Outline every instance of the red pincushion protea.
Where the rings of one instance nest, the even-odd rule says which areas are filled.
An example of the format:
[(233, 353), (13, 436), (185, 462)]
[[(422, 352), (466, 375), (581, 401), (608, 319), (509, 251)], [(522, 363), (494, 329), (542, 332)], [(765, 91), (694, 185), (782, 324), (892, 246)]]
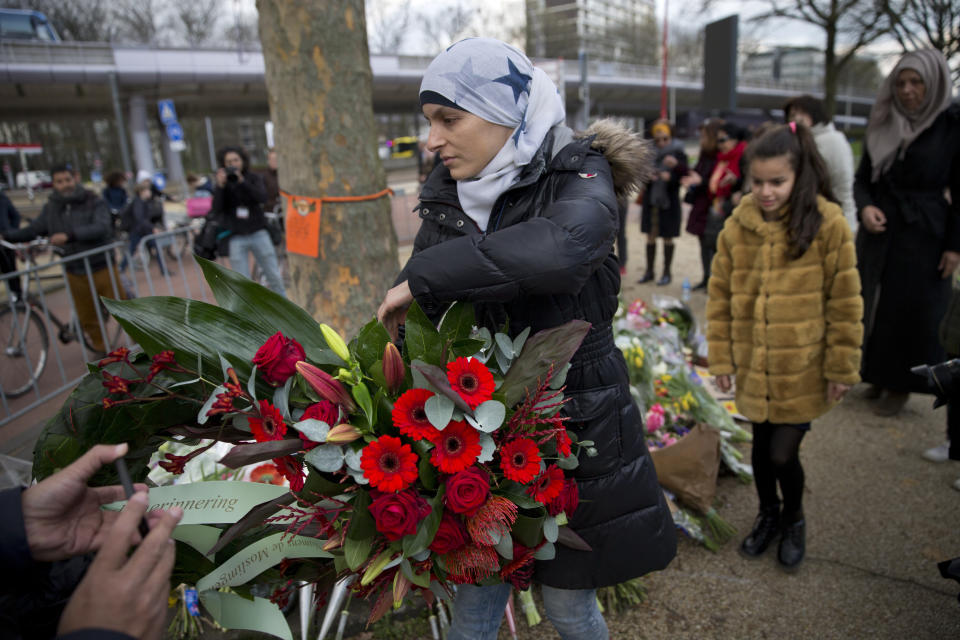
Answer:
[(270, 401), (263, 399), (259, 401), (259, 417), (253, 417), (249, 418), (249, 424), (253, 435), (257, 442), (263, 442), (275, 440), (280, 440), (284, 438), (287, 428), (284, 422), (282, 414)]
[(435, 394), (427, 389), (414, 388), (409, 390), (400, 396), (395, 403), (392, 412), (393, 423), (401, 433), (416, 440), (427, 439), (439, 431), (428, 420), (424, 407), (426, 401)]
[(550, 465), (536, 480), (527, 490), (527, 494), (542, 504), (548, 504), (560, 495), (564, 487), (564, 478), (563, 471), (555, 465)]
[(373, 487), (385, 492), (396, 492), (405, 489), (418, 478), (418, 458), (409, 445), (405, 444), (398, 438), (384, 435), (367, 445), (363, 450), (361, 456), (361, 465), (364, 475)]
[(472, 410), (484, 402), (490, 400), (495, 388), (495, 383), (492, 375), (488, 368), (478, 360), (459, 357), (455, 361), (448, 363), (447, 368), (448, 372), (447, 377), (452, 387), (461, 397)]
[(479, 433), (464, 421), (451, 421), (443, 431), (434, 430), (434, 434), (430, 440), (436, 445), (431, 454), (431, 462), (442, 472), (452, 474), (464, 470), (475, 462), (482, 451), (482, 447), (479, 443)]
[(507, 442), (501, 447), (500, 454), (501, 458), (500, 465), (505, 477), (522, 484), (526, 484), (535, 478), (539, 472), (541, 459), (536, 443), (528, 438), (517, 438)]

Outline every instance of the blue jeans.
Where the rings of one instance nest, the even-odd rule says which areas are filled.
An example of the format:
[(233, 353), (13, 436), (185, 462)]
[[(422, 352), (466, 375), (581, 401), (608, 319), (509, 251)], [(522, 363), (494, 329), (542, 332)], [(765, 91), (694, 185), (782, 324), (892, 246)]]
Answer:
[[(496, 640), (508, 598), (512, 588), (508, 583), (490, 586), (459, 585), (454, 603), (453, 618), (447, 640)], [(571, 590), (555, 588), (543, 585), (542, 594), (546, 616), (554, 626), (563, 640), (607, 640), (609, 636), (607, 627), (597, 605), (596, 589)]]
[(229, 260), (232, 269), (247, 278), (251, 278), (248, 259), (248, 252), (252, 252), (256, 262), (266, 277), (269, 289), (285, 297), (285, 291), (276, 253), (267, 230), (262, 229), (251, 234), (234, 234), (229, 237)]

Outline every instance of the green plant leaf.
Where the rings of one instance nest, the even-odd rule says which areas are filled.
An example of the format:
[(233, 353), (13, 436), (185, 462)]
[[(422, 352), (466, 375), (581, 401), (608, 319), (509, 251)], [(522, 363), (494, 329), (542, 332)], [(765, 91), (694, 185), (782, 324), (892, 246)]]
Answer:
[(435, 497), (428, 501), (431, 506), (431, 513), (418, 525), (417, 534), (405, 536), (402, 540), (403, 556), (408, 557), (416, 555), (428, 547), (436, 534), (441, 521), (443, 510), (442, 499), (445, 487), (441, 486)]
[(481, 447), (481, 451), (476, 462), (483, 463), (493, 460), (496, 449), (496, 444), (492, 437), (486, 433), (481, 433), (479, 436), (479, 443)]
[(309, 313), (290, 300), (215, 262), (196, 257), (199, 264), (219, 306), (259, 326), (268, 337), (279, 331), (289, 338), (294, 338), (309, 352), (311, 361), (319, 365), (342, 365), (341, 359), (329, 349), (318, 324)]
[(494, 546), (498, 554), (502, 557), (508, 560), (513, 560), (514, 556), (513, 551), (513, 539), (509, 532), (505, 532), (500, 538), (496, 545)]
[(515, 522), (511, 530), (513, 537), (521, 544), (530, 548), (536, 547), (543, 539), (543, 524), (546, 514), (535, 517), (525, 515), (521, 513), (517, 515)]
[(528, 339), (520, 356), (514, 360), (498, 391), (504, 395), (504, 401), (507, 406), (514, 406), (523, 399), (528, 389), (532, 391), (537, 385), (537, 381), (544, 379), (552, 364), (556, 370), (567, 364), (576, 351), (589, 330), (590, 323), (580, 320), (572, 320), (562, 325), (539, 332)]
[(467, 302), (459, 301), (452, 304), (448, 309), (441, 320), (439, 329), (443, 343), (454, 343), (469, 338), (476, 320), (473, 305)]
[(351, 387), (351, 393), (358, 406), (362, 409), (367, 420), (369, 426), (374, 426), (376, 421), (371, 397), (369, 391), (362, 381)]
[(443, 344), (440, 334), (415, 301), (414, 300), (407, 312), (405, 326), (404, 348), (407, 353), (407, 361), (419, 359), (429, 364), (438, 366), (443, 365), (442, 358)]
[(325, 445), (315, 447), (306, 453), (304, 459), (320, 471), (331, 473), (339, 470), (343, 467), (344, 461), (344, 455), (342, 447), (338, 445)]
[(497, 333), (494, 337), (498, 348), (500, 349), (504, 356), (511, 359), (516, 355), (514, 351), (513, 342), (506, 334), (501, 333)]
[(580, 536), (567, 526), (559, 526), (558, 543), (573, 549), (584, 551), (592, 551), (592, 547)]
[(426, 387), (438, 392), (453, 401), (455, 407), (463, 412), (467, 414), (473, 414), (469, 406), (463, 399), (451, 386), (444, 370), (439, 367), (425, 363), (418, 362), (411, 365), (413, 371), (420, 374), (427, 383)]
[(431, 424), (437, 429), (442, 431), (449, 423), (452, 417), (454, 410), (454, 403), (444, 395), (436, 394), (427, 399), (424, 406), (424, 410)]
[(239, 536), (252, 528), (262, 524), (264, 520), (277, 512), (285, 506), (291, 504), (295, 499), (294, 494), (286, 494), (253, 507), (239, 520), (228, 528), (220, 537), (214, 546), (208, 551), (207, 555), (214, 555)]
[(548, 515), (545, 519), (543, 525), (543, 533), (544, 537), (547, 541), (552, 543), (557, 541), (559, 525), (556, 518)]
[(483, 341), (469, 338), (467, 339), (459, 340), (452, 343), (450, 350), (455, 357), (463, 357), (476, 356), (480, 352), (484, 345)]
[(493, 493), (509, 499), (522, 509), (536, 509), (542, 505), (538, 502), (524, 493), (522, 487), (515, 483), (505, 482), (501, 489), (494, 491)]
[(426, 570), (419, 574), (415, 574), (408, 559), (404, 558), (400, 564), (402, 573), (411, 582), (425, 589), (429, 588), (430, 584), (430, 571)]
[(355, 572), (368, 557), (372, 548), (372, 540), (376, 533), (374, 520), (369, 511), (371, 501), (368, 491), (359, 491), (353, 503), (353, 509), (351, 513), (350, 524), (344, 542), (344, 556), (348, 567)]
[(474, 416), (480, 430), (486, 433), (491, 433), (499, 428), (503, 423), (506, 413), (506, 408), (502, 403), (495, 400), (489, 400), (478, 405), (474, 410)]
[(531, 327), (527, 326), (513, 341), (513, 350), (515, 355), (519, 355), (522, 351), (524, 345), (531, 331)]
[(314, 442), (322, 443), (326, 441), (327, 435), (330, 429), (330, 425), (323, 421), (311, 418), (312, 419), (303, 420), (293, 424), (292, 427)]
[(534, 559), (543, 561), (548, 560), (553, 560), (556, 556), (556, 549), (554, 544), (548, 541), (534, 553)]
[(381, 323), (374, 318), (363, 327), (349, 346), (364, 372), (372, 377), (372, 370), (379, 369), (382, 377), (382, 365), (376, 365), (377, 361), (382, 361), (386, 345), (390, 340), (390, 336)]

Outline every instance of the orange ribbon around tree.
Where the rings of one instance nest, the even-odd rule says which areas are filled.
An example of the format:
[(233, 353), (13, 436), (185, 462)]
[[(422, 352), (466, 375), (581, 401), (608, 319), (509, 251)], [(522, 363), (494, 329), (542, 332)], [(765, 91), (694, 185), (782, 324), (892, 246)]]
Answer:
[(318, 198), (312, 197), (293, 195), (281, 190), (280, 194), (286, 201), (285, 231), (287, 251), (316, 258), (319, 254), (320, 222), (323, 202), (355, 202), (373, 200), (388, 195), (393, 195), (393, 190), (386, 188), (376, 193), (358, 196), (327, 196)]

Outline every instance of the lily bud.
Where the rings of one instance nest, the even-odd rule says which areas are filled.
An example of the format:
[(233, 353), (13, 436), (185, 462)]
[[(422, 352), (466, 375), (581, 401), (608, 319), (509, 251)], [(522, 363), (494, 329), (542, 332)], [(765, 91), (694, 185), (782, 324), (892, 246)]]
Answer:
[(396, 393), (399, 389), (403, 382), (405, 377), (405, 365), (398, 349), (392, 342), (387, 342), (384, 351), (382, 363), (384, 377), (388, 388), (391, 393)]
[(353, 425), (346, 423), (341, 423), (329, 430), (325, 442), (329, 444), (346, 444), (354, 441), (360, 438), (362, 434)]
[(333, 328), (326, 324), (321, 323), (320, 328), (325, 340), (332, 351), (345, 362), (350, 363), (350, 354), (347, 345), (341, 337)]
[[(341, 547), (343, 543), (343, 537), (340, 535), (334, 535), (333, 537), (329, 538), (325, 544), (321, 547), (325, 551), (332, 551)], [(343, 529), (345, 532), (346, 528)]]
[(321, 369), (305, 361), (298, 361), (295, 366), (297, 371), (317, 394), (329, 401), (342, 406), (349, 415), (357, 409), (350, 395), (340, 382)]

